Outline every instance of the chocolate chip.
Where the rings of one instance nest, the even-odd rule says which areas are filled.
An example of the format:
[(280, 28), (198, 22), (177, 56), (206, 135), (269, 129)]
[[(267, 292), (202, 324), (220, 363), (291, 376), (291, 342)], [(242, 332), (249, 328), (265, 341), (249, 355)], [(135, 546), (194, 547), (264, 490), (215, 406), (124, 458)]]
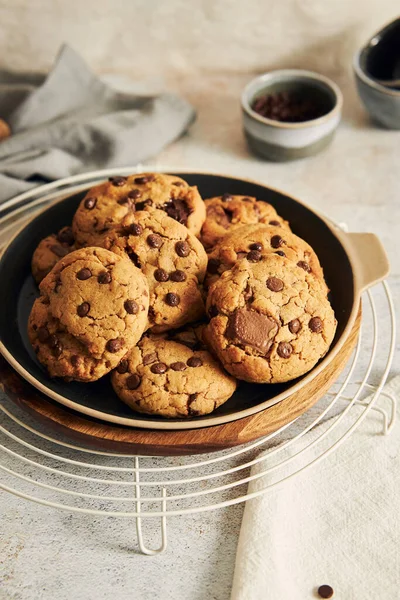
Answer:
[(186, 257), (189, 255), (190, 251), (190, 247), (188, 243), (184, 241), (180, 241), (175, 244), (175, 250), (178, 256), (182, 257)]
[(291, 320), (288, 326), (289, 327), (289, 331), (294, 334), (298, 333), (298, 332), (301, 328), (301, 324), (298, 318)]
[(124, 374), (128, 371), (129, 365), (128, 360), (124, 359), (122, 360), (121, 360), (116, 370), (120, 374)]
[(135, 390), (139, 387), (141, 383), (141, 379), (139, 375), (135, 374), (133, 374), (128, 377), (126, 381), (126, 385), (129, 390)]
[(60, 243), (64, 243), (70, 246), (74, 244), (75, 238), (74, 240), (74, 235), (71, 227), (64, 227), (58, 232), (57, 237), (57, 238)]
[(87, 268), (83, 268), (79, 270), (76, 275), (77, 279), (82, 280), (82, 281), (85, 280), (89, 279), (92, 275), (92, 272)]
[(271, 277), (267, 279), (266, 284), (269, 290), (273, 291), (274, 292), (279, 292), (284, 288), (284, 284), (282, 280), (278, 278), (274, 277)]
[(135, 183), (140, 184), (144, 184), (152, 181), (156, 178), (152, 175), (145, 175), (147, 176), (136, 177), (134, 181)]
[(227, 338), (233, 340), (236, 344), (253, 347), (264, 355), (268, 352), (278, 331), (278, 324), (273, 318), (256, 312), (252, 310), (247, 310), (243, 308), (235, 311), (229, 318), (225, 334)]
[(112, 278), (111, 274), (107, 271), (105, 271), (99, 274), (97, 279), (98, 283), (103, 284), (107, 284), (111, 283), (112, 279)]
[(185, 363), (178, 361), (179, 362), (175, 362), (170, 365), (170, 368), (175, 371), (183, 371), (187, 368)]
[(249, 249), (251, 250), (258, 251), (258, 252), (262, 251), (263, 247), (262, 243), (257, 242), (255, 243), (250, 244)]
[(245, 302), (250, 303), (252, 303), (254, 300), (254, 294), (252, 289), (248, 282), (244, 291), (244, 298)]
[(197, 399), (199, 394), (197, 393), (192, 393), (194, 394), (190, 394), (188, 400), (187, 405), (188, 413), (191, 415), (195, 416), (199, 414), (199, 412), (191, 408), (191, 404)]
[(225, 202), (229, 202), (229, 201), (233, 200), (233, 196), (232, 195), (228, 193), (224, 193), (221, 197), (221, 200)]
[(191, 212), (186, 202), (180, 199), (171, 199), (170, 201), (164, 204), (163, 208), (170, 217), (182, 224), (185, 225), (187, 224), (188, 217)]
[[(56, 279), (55, 285), (54, 288), (55, 293), (58, 293), (60, 288), (61, 288), (61, 280), (59, 276)], [(49, 304), (49, 301), (45, 303)]]
[(117, 204), (122, 205), (131, 205), (132, 203), (130, 199), (129, 199), (127, 195), (126, 197), (122, 198), (117, 201)]
[(48, 337), (47, 342), (50, 348), (55, 348), (59, 343), (59, 341), (56, 335), (53, 334)]
[(187, 365), (194, 368), (197, 367), (202, 366), (203, 362), (202, 361), (199, 357), (193, 356), (187, 360)]
[(115, 176), (113, 177), (109, 177), (109, 181), (111, 182), (113, 186), (119, 187), (125, 185), (125, 184), (127, 181), (127, 177), (121, 176)]
[(324, 584), (326, 585), (321, 585), (318, 589), (318, 594), (321, 598), (326, 599), (332, 598), (334, 591), (332, 587), (328, 585)]
[(131, 190), (128, 194), (127, 197), (133, 200), (137, 200), (142, 194), (140, 190), (136, 188), (136, 189)]
[(124, 307), (127, 313), (132, 314), (137, 314), (139, 311), (139, 307), (137, 303), (133, 300), (129, 300), (129, 299), (124, 302)]
[(132, 250), (128, 252), (127, 253), (127, 254), (130, 259), (137, 268), (141, 269), (142, 265), (138, 255)]
[(164, 363), (160, 362), (153, 365), (152, 366), (150, 370), (155, 374), (161, 374), (165, 373), (168, 369), (167, 365)]
[(107, 342), (106, 347), (106, 348), (109, 352), (114, 353), (118, 352), (122, 348), (124, 344), (124, 340), (119, 338), (115, 338), (117, 339), (112, 339)]
[(271, 220), (270, 222), (269, 220), (269, 224), (273, 226), (280, 227), (281, 225), (279, 221), (275, 220)]
[(78, 355), (73, 355), (70, 357), (70, 361), (73, 366), (76, 367), (79, 365), (80, 361), (80, 359)]
[(259, 262), (262, 258), (262, 256), (260, 252), (256, 250), (251, 250), (247, 255), (247, 260), (254, 263)]
[(32, 327), (34, 331), (37, 331), (38, 328), (36, 324), (32, 324), (34, 325)]
[(282, 251), (278, 251), (274, 253), (280, 256), (284, 257), (286, 256), (284, 252)]
[(56, 335), (52, 335), (48, 338), (47, 342), (49, 346), (53, 351), (53, 353), (55, 357), (59, 357), (62, 353), (63, 349), (62, 345), (60, 341), (57, 337)]
[(66, 256), (68, 253), (69, 255), (69, 250), (66, 248), (62, 246), (52, 245), (51, 247), (50, 245), (50, 250), (58, 257), (60, 258)]
[(61, 355), (63, 351), (63, 347), (61, 343), (61, 342), (57, 341), (59, 342), (52, 348), (53, 352), (53, 355), (57, 358), (59, 358)]
[(221, 264), (221, 261), (215, 258), (212, 258), (208, 260), (207, 271), (212, 274), (217, 274), (218, 272), (218, 270)]
[(172, 307), (178, 306), (180, 302), (180, 296), (176, 294), (171, 292), (165, 295), (165, 302), (170, 306), (174, 306)]
[(154, 273), (154, 278), (159, 282), (164, 282), (168, 281), (169, 277), (168, 273), (163, 269), (159, 268), (160, 269), (156, 269)]
[(211, 305), (210, 310), (209, 308), (208, 313), (210, 317), (210, 318), (214, 318), (214, 317), (218, 316), (219, 312), (216, 306), (215, 305)]
[(278, 235), (276, 235), (272, 237), (270, 242), (272, 247), (274, 248), (278, 248), (284, 244), (284, 241), (282, 237)]
[(145, 366), (149, 364), (154, 363), (157, 359), (157, 355), (155, 352), (147, 354), (143, 358), (143, 365)]
[(77, 313), (79, 317), (83, 317), (87, 315), (89, 313), (90, 309), (90, 305), (88, 302), (84, 302), (78, 306), (77, 309)]
[(147, 238), (147, 242), (150, 247), (155, 248), (160, 248), (162, 244), (162, 237), (157, 234), (150, 234)]
[(277, 352), (280, 357), (285, 359), (289, 358), (293, 351), (293, 349), (290, 343), (286, 342), (280, 342), (277, 349)]
[(126, 232), (131, 235), (138, 236), (142, 234), (143, 232), (143, 228), (140, 224), (134, 223), (133, 223), (126, 228)]
[(319, 333), (323, 330), (323, 323), (320, 317), (316, 316), (316, 317), (311, 318), (309, 322), (309, 327), (312, 332)]
[(44, 343), (49, 339), (50, 335), (50, 334), (47, 328), (45, 327), (40, 327), (37, 332), (37, 336), (40, 342), (43, 343)]
[(309, 272), (309, 274), (312, 270), (308, 263), (304, 261), (300, 261), (297, 263), (297, 267), (298, 266), (307, 272)]
[(91, 210), (95, 207), (97, 202), (97, 198), (93, 198), (89, 197), (90, 198), (86, 198), (84, 202), (84, 206), (87, 210)]
[(142, 211), (148, 206), (152, 206), (153, 202), (150, 198), (146, 200), (138, 203), (136, 203), (136, 207), (137, 211)]
[(175, 272), (170, 273), (170, 280), (176, 282), (184, 282), (186, 279), (186, 275), (184, 271), (180, 270), (173, 271)]

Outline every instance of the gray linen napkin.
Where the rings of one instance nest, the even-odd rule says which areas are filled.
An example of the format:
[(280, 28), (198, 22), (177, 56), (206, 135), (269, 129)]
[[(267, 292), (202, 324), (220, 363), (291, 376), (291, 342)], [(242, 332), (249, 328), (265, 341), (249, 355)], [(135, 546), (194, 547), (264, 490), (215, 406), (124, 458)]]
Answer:
[(184, 99), (168, 93), (158, 95), (128, 94), (114, 90), (91, 73), (79, 55), (69, 46), (64, 45), (50, 73), (45, 79), (33, 74), (27, 77), (0, 72), (0, 117), (5, 119), (11, 127), (12, 136), (0, 143), (0, 202), (41, 183), (96, 169), (133, 165), (157, 154), (163, 147), (183, 134), (195, 118), (195, 111)]

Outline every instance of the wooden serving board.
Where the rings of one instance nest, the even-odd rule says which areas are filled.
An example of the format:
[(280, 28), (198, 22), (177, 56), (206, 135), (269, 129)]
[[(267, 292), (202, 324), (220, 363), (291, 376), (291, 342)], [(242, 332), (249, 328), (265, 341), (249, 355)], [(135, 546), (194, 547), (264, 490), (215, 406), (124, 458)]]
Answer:
[(13, 370), (3, 357), (0, 357), (0, 386), (10, 399), (54, 430), (63, 434), (82, 444), (100, 450), (108, 450), (119, 453), (159, 456), (186, 455), (216, 451), (251, 442), (270, 433), (291, 422), (305, 412), (317, 402), (336, 380), (348, 361), (357, 341), (361, 323), (361, 307), (355, 323), (343, 348), (321, 373), (298, 392), (273, 406), (254, 415), (222, 425), (199, 429), (174, 431), (152, 430), (124, 427), (110, 424), (83, 416), (48, 399), (29, 384)]

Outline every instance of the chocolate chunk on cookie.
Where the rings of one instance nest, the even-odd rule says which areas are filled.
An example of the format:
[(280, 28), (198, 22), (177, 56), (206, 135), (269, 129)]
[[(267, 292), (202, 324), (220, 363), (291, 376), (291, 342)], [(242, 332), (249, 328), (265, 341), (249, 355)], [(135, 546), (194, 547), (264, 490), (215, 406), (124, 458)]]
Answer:
[(199, 234), (206, 215), (204, 203), (195, 186), (190, 186), (182, 179), (175, 176), (159, 173), (147, 173), (138, 175), (132, 175), (125, 177), (112, 177), (107, 181), (90, 189), (76, 211), (73, 221), (73, 229), (79, 246), (97, 245), (99, 237), (121, 222), (124, 217), (136, 211), (158, 209), (163, 211), (171, 218), (185, 226), (195, 235)]
[(139, 211), (126, 216), (119, 225), (105, 235), (101, 243), (103, 247), (121, 256), (127, 257), (142, 270), (147, 279), (150, 290), (149, 326), (155, 332), (180, 327), (189, 322), (199, 319), (204, 313), (204, 306), (201, 289), (201, 284), (204, 278), (207, 264), (207, 256), (199, 240), (184, 226), (169, 217), (164, 211), (155, 210), (151, 211)]
[(259, 383), (277, 383), (292, 380), (309, 371), (327, 352), (333, 340), (336, 328), (336, 320), (324, 287), (318, 279), (288, 259), (269, 252), (261, 261), (254, 263), (245, 258), (239, 260), (216, 281), (210, 288), (207, 300), (207, 309), (211, 320), (204, 332), (203, 337), (219, 358), (227, 371), (239, 379)]
[(184, 418), (209, 414), (231, 397), (236, 388), (236, 380), (226, 373), (222, 367), (207, 350), (194, 350), (185, 345), (175, 341), (171, 341), (162, 336), (150, 336), (144, 336), (139, 343), (124, 359), (127, 363), (127, 368), (116, 368), (111, 377), (113, 387), (118, 396), (135, 411), (152, 415), (174, 418)]
[(284, 230), (290, 230), (288, 223), (279, 216), (274, 208), (268, 202), (260, 201), (253, 197), (225, 194), (222, 196), (212, 198), (205, 200), (207, 215), (201, 233), (201, 239), (206, 249), (212, 249), (229, 232), (231, 232), (243, 225), (254, 225), (259, 223), (273, 225), (280, 227)]
[(43, 239), (39, 244), (33, 253), (31, 267), (35, 281), (39, 284), (42, 280), (51, 270), (57, 262), (75, 249), (75, 240), (71, 227), (64, 227), (56, 234), (52, 234)]

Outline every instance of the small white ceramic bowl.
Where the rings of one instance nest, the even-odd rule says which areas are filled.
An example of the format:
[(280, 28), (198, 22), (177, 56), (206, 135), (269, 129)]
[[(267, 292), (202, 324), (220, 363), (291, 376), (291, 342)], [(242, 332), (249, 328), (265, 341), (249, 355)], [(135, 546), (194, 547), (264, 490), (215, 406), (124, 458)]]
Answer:
[[(331, 142), (340, 120), (343, 100), (341, 91), (335, 83), (326, 77), (310, 71), (293, 69), (273, 71), (262, 75), (251, 81), (244, 90), (241, 98), (244, 132), (250, 149), (257, 155), (263, 158), (274, 161), (286, 161), (313, 155), (319, 152)], [(291, 92), (297, 92), (308, 99), (313, 99), (322, 106), (325, 112), (322, 116), (311, 120), (299, 122), (287, 122), (273, 120), (262, 116), (253, 110), (252, 106), (256, 99), (266, 94), (286, 91)]]

